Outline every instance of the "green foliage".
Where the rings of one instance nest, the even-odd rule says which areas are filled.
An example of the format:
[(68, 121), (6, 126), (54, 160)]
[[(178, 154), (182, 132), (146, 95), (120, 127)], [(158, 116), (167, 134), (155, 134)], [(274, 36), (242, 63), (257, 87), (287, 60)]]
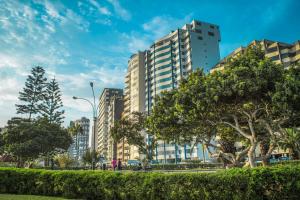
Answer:
[(3, 134), (4, 144), (5, 142), (4, 149), (5, 151), (16, 158), (21, 166), (23, 165), (25, 161), (29, 161), (37, 158), (40, 156), (46, 156), (58, 150), (67, 150), (71, 142), (71, 138), (67, 132), (67, 130), (63, 128), (58, 124), (49, 123), (47, 119), (41, 119), (34, 121), (30, 121), (26, 119), (17, 118), (13, 118), (8, 121), (8, 126)]
[(182, 133), (180, 128), (183, 127), (181, 123), (181, 118), (177, 115), (175, 105), (176, 97), (175, 95), (177, 91), (175, 89), (171, 91), (166, 91), (162, 92), (162, 94), (156, 97), (155, 101), (155, 105), (151, 111), (151, 114), (147, 119), (146, 127), (148, 132), (154, 135), (159, 139), (165, 140), (169, 142), (170, 141), (178, 141), (179, 137)]
[(296, 128), (287, 128), (289, 129), (285, 129), (285, 133), (286, 133), (283, 138), (279, 141), (279, 145), (282, 149), (291, 151), (290, 152), (290, 157), (292, 157), (295, 159), (300, 159), (300, 130), (299, 130)]
[(63, 113), (64, 115), (64, 110), (61, 110), (63, 106), (61, 98), (61, 94), (58, 83), (55, 79), (55, 78), (50, 81), (50, 82), (46, 84), (46, 90), (43, 99), (43, 103), (39, 105), (39, 113), (41, 113), (42, 117), (47, 118), (50, 123), (53, 123), (62, 124), (64, 118)]
[[(248, 156), (249, 163), (251, 167), (255, 166), (255, 156), (254, 152), (258, 144), (265, 143), (261, 146), (263, 161), (266, 161), (271, 154), (273, 149), (278, 146), (278, 142), (283, 138), (286, 133), (282, 128), (299, 127), (300, 111), (299, 107), (300, 95), (300, 69), (296, 66), (291, 66), (285, 70), (283, 65), (279, 65), (264, 57), (264, 52), (258, 47), (250, 47), (238, 56), (232, 59), (225, 64), (224, 70), (205, 75), (201, 70), (194, 71), (187, 79), (182, 81), (178, 89), (162, 93), (156, 100), (152, 112), (147, 120), (147, 127), (150, 132), (154, 134), (157, 138), (169, 141), (178, 141), (185, 142), (190, 141), (201, 142), (208, 146), (218, 148), (221, 157), (229, 161), (235, 165), (239, 165), (245, 156)], [(234, 145), (235, 142), (242, 142), (243, 147), (237, 150)], [(214, 145), (216, 141), (219, 145)]]
[(0, 200), (65, 200), (67, 199), (56, 197), (39, 196), (33, 195), (21, 195), (5, 194), (0, 194)]
[(95, 159), (97, 162), (100, 158), (100, 154), (97, 152), (93, 150), (92, 151), (89, 149), (87, 149), (83, 155), (82, 158), (82, 162), (83, 160), (84, 164), (91, 166), (92, 166), (93, 162), (93, 157), (95, 153)]
[(196, 199), (209, 199), (213, 200), (218, 199), (268, 199), (272, 200), (291, 199), (298, 199), (300, 191), (299, 183), (300, 177), (300, 167), (299, 166), (286, 166), (265, 168), (245, 169), (234, 169), (212, 173), (173, 173), (169, 174), (159, 173), (122, 173), (90, 171), (58, 171), (36, 170), (17, 169), (7, 168), (0, 168), (0, 193), (29, 194), (33, 194), (53, 196), (63, 196), (69, 198), (94, 199), (137, 199), (162, 200), (166, 199), (170, 200), (185, 199), (191, 200)]
[(33, 114), (37, 114), (39, 112), (39, 108), (44, 98), (47, 78), (45, 78), (45, 71), (42, 67), (38, 66), (33, 68), (32, 67), (31, 73), (28, 77), (25, 83), (25, 87), (24, 87), (22, 92), (19, 92), (19, 99), (22, 103), (23, 104), (18, 104), (16, 105), (17, 109), (17, 113), (24, 114), (29, 114), (29, 118), (30, 120)]
[(223, 168), (223, 164), (221, 163), (196, 163), (190, 162), (192, 163), (180, 164), (163, 164), (151, 165), (151, 169), (154, 170), (178, 170), (195, 169), (218, 169)]
[(145, 118), (146, 118), (144, 114), (139, 112), (136, 112), (132, 113), (130, 118), (123, 118), (116, 122), (112, 128), (111, 127), (110, 135), (111, 135), (115, 142), (125, 141), (130, 145), (138, 146), (140, 153), (146, 155), (147, 160), (152, 160), (153, 152), (155, 148), (154, 148), (156, 144), (155, 140), (153, 139), (150, 145), (145, 142), (145, 138), (143, 134), (144, 129), (145, 125)]
[(59, 167), (63, 169), (67, 169), (75, 165), (75, 160), (72, 158), (66, 153), (62, 154), (59, 154), (54, 157), (54, 161)]

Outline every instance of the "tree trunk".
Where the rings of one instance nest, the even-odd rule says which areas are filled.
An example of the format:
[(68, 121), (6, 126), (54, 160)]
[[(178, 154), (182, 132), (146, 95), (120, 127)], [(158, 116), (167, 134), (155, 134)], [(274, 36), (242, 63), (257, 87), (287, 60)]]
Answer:
[(266, 141), (261, 141), (259, 145), (261, 153), (262, 163), (263, 166), (268, 166), (269, 162), (268, 163), (270, 155), (268, 153), (269, 148), (271, 148), (268, 142)]
[(255, 151), (257, 144), (257, 142), (252, 139), (251, 140), (251, 144), (250, 148), (248, 152), (248, 161), (251, 168), (252, 168), (256, 167), (255, 158)]

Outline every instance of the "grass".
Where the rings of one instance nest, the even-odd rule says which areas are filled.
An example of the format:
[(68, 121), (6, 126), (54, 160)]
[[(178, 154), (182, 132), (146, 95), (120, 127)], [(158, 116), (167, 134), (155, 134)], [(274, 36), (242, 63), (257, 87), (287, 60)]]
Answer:
[(65, 200), (64, 198), (54, 197), (43, 196), (29, 195), (22, 195), (6, 194), (0, 194), (0, 200)]

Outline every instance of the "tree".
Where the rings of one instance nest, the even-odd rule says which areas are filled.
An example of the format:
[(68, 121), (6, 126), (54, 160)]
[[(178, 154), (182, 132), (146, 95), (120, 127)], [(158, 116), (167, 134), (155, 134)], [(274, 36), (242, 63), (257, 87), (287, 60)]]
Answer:
[(51, 123), (45, 118), (41, 118), (34, 123), (34, 127), (38, 130), (36, 130), (38, 135), (40, 136), (35, 139), (39, 140), (41, 147), (40, 151), (40, 155), (45, 157), (45, 161), (46, 166), (49, 166), (49, 162), (50, 160), (53, 165), (53, 159), (56, 154), (64, 152), (68, 149), (72, 142), (72, 138), (71, 137), (66, 129), (60, 126), (60, 124), (52, 123)]
[(285, 129), (286, 133), (282, 139), (282, 140), (279, 141), (279, 145), (282, 149), (287, 150), (289, 150), (290, 157), (296, 159), (300, 159), (300, 131), (295, 128), (288, 128), (290, 129)]
[[(180, 140), (187, 137), (182, 137), (188, 133), (189, 133), (189, 125), (183, 122), (187, 122), (179, 115), (176, 107), (177, 95), (178, 93), (176, 89), (169, 91), (165, 91), (163, 92), (155, 98), (155, 106), (152, 108), (151, 113), (147, 118), (146, 123), (147, 132), (153, 135), (152, 139), (158, 140), (158, 139), (168, 143), (173, 143), (175, 146), (175, 163), (177, 163), (177, 148), (179, 143), (185, 143)], [(165, 154), (165, 147), (164, 152)], [(191, 141), (193, 140), (188, 140)], [(166, 160), (166, 155), (165, 158)]]
[(4, 154), (4, 146), (3, 133), (4, 132), (0, 127), (0, 156), (3, 152)]
[(31, 161), (41, 156), (50, 157), (58, 151), (62, 151), (67, 150), (71, 142), (71, 138), (68, 134), (66, 130), (59, 125), (50, 123), (45, 119), (41, 119), (33, 121), (28, 119), (17, 118), (13, 118), (7, 122), (8, 124), (3, 134), (4, 142), (4, 150), (14, 157), (16, 158), (18, 167), (24, 166), (25, 162)]
[(17, 118), (12, 118), (12, 119), (8, 121), (6, 129), (3, 134), (4, 144), (5, 142), (4, 150), (13, 156), (14, 156), (17, 162), (17, 167), (23, 167), (25, 163), (25, 161), (28, 161), (38, 157), (39, 155), (39, 144), (34, 140), (32, 138), (36, 137), (35, 133), (32, 129), (32, 124), (27, 119)]
[(64, 119), (63, 115), (65, 110), (61, 110), (63, 106), (61, 98), (61, 94), (58, 83), (54, 77), (47, 85), (42, 104), (40, 104), (39, 109), (39, 111), (43, 117), (47, 118), (50, 123), (53, 123), (62, 124)]
[(75, 160), (70, 157), (67, 153), (63, 153), (65, 154), (58, 154), (54, 159), (54, 160), (60, 168), (66, 169), (71, 167), (71, 166), (75, 165)]
[(154, 138), (151, 142), (147, 143), (145, 141), (145, 137), (143, 133), (145, 128), (145, 120), (146, 118), (144, 114), (139, 112), (135, 112), (133, 113), (132, 113), (130, 118), (123, 118), (117, 121), (111, 129), (110, 134), (111, 136), (115, 142), (126, 141), (129, 145), (133, 145), (138, 147), (141, 154), (142, 154), (146, 155), (146, 159), (150, 161), (151, 159), (152, 161), (153, 153), (156, 144), (156, 140)]
[[(148, 130), (153, 133), (156, 137), (161, 138), (167, 141), (176, 141), (182, 144), (191, 143), (191, 149), (190, 153), (192, 154), (194, 146), (200, 143), (210, 152), (211, 147), (218, 149), (221, 158), (223, 158), (224, 163), (232, 163), (235, 165), (239, 165), (240, 160), (243, 158), (244, 154), (235, 155), (236, 151), (234, 144), (237, 136), (233, 134), (233, 129), (219, 125), (218, 127), (212, 121), (216, 120), (216, 116), (212, 115), (211, 110), (214, 106), (204, 99), (207, 93), (207, 78), (203, 71), (204, 70), (197, 70), (191, 74), (187, 80), (182, 80), (178, 89), (178, 90), (163, 92), (162, 95), (157, 97), (155, 104), (150, 115), (147, 119)], [(220, 145), (216, 145), (217, 142)]]
[(31, 73), (28, 77), (25, 83), (25, 87), (24, 87), (22, 92), (19, 92), (19, 100), (24, 103), (20, 104), (16, 104), (18, 114), (28, 114), (28, 118), (31, 119), (33, 114), (37, 114), (39, 111), (39, 107), (44, 98), (45, 92), (46, 83), (47, 79), (45, 77), (45, 71), (42, 67), (38, 66), (33, 68), (32, 67)]
[(86, 165), (90, 165), (92, 168), (93, 161), (93, 157), (95, 153), (95, 159), (98, 160), (100, 159), (100, 154), (97, 152), (93, 150), (87, 149), (83, 155), (82, 158), (84, 164)]
[[(224, 71), (219, 71), (206, 75), (200, 71), (196, 71), (181, 83), (178, 90), (165, 93), (157, 101), (150, 116), (151, 125), (155, 133), (168, 139), (183, 139), (190, 140), (194, 138), (205, 143), (210, 146), (218, 147), (220, 145), (214, 145), (214, 141), (221, 145), (221, 156), (231, 162), (237, 164), (247, 155), (250, 167), (255, 167), (255, 151), (258, 145), (260, 145), (263, 159), (263, 164), (267, 164), (266, 162), (270, 156), (273, 150), (278, 144), (279, 140), (284, 136), (285, 132), (283, 128), (294, 127), (299, 123), (299, 103), (300, 99), (299, 68), (290, 66), (286, 71), (282, 65), (277, 65), (269, 59), (264, 57), (264, 53), (257, 47), (255, 48), (248, 48), (244, 53), (229, 61), (225, 66)], [(234, 142), (240, 142), (243, 144), (241, 149), (235, 149)]]

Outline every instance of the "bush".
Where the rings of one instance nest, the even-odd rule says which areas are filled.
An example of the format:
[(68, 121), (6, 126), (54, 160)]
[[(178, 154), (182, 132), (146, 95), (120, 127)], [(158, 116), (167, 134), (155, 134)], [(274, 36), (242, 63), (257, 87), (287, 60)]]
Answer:
[(200, 168), (205, 169), (212, 169), (223, 168), (223, 164), (221, 163), (187, 163), (185, 164), (163, 164), (151, 165), (151, 168), (155, 170), (177, 170), (194, 169)]
[(281, 166), (277, 167), (246, 169), (235, 169), (225, 170), (214, 173), (146, 173), (120, 173), (105, 171), (55, 171), (31, 169), (0, 168), (0, 193), (29, 194), (35, 194), (53, 196), (63, 196), (69, 198), (94, 199), (99, 199), (103, 200), (108, 199), (145, 199), (149, 200), (156, 199), (169, 200), (186, 199), (190, 200), (195, 199), (256, 199), (299, 199), (300, 191), (300, 166)]

